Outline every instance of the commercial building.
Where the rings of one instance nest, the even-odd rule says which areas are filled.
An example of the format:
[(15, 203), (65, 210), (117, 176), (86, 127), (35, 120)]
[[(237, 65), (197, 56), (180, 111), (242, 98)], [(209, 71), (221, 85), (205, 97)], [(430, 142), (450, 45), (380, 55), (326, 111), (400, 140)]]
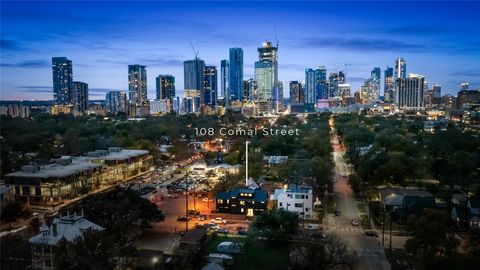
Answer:
[(256, 100), (258, 88), (257, 80), (256, 82), (253, 78), (249, 78), (251, 79), (245, 80), (243, 82), (243, 90), (242, 94), (244, 102), (245, 101), (252, 101)]
[(106, 95), (106, 111), (108, 112), (116, 115), (120, 113), (127, 113), (127, 100), (126, 93), (122, 91), (108, 91)]
[(480, 90), (462, 90), (458, 92), (457, 99), (457, 108), (461, 108), (462, 106), (473, 105), (480, 105)]
[(228, 93), (227, 97), (229, 102), (237, 100), (242, 101), (243, 99), (242, 91), (243, 87), (243, 52), (242, 48), (229, 48), (229, 74)]
[(147, 97), (147, 79), (146, 66), (140, 65), (128, 65), (128, 72), (129, 94), (129, 112), (130, 116), (136, 117), (140, 117), (147, 116), (149, 112), (149, 105)]
[(156, 100), (162, 100), (171, 99), (176, 96), (175, 95), (175, 77), (172, 75), (158, 75), (156, 78)]
[(42, 166), (32, 165), (23, 166), (21, 170), (5, 175), (5, 184), (13, 189), (13, 194), (18, 198), (31, 204), (57, 205), (66, 200), (75, 198), (79, 196), (119, 182), (128, 180), (150, 170), (152, 163), (153, 165), (152, 157), (147, 150), (126, 150), (115, 147), (112, 147), (107, 150), (100, 150), (89, 152), (86, 156), (76, 157), (65, 156), (60, 158), (51, 160), (51, 163)]
[(72, 97), (73, 111), (74, 115), (82, 115), (86, 114), (89, 108), (88, 103), (88, 84), (83, 82), (74, 81), (73, 83), (72, 81), (72, 92), (71, 90)]
[(394, 85), (393, 68), (387, 66), (384, 72), (384, 98), (385, 102), (390, 103), (394, 103), (395, 95), (395, 91), (394, 93), (395, 88)]
[(205, 67), (205, 62), (197, 57), (195, 59), (191, 60), (184, 61), (184, 85), (185, 97), (200, 97), (203, 90), (203, 74)]
[(56, 249), (60, 242), (64, 240), (69, 242), (73, 242), (78, 238), (83, 236), (84, 233), (90, 230), (93, 231), (103, 231), (104, 228), (86, 219), (81, 215), (74, 214), (54, 219), (50, 227), (43, 223), (40, 228), (40, 232), (28, 240), (31, 248), (32, 262), (32, 269), (51, 270), (56, 269), (55, 257)]
[(313, 198), (313, 190), (311, 186), (305, 185), (290, 185), (282, 189), (276, 189), (274, 193), (271, 196), (271, 200), (276, 200), (278, 209), (283, 209), (288, 211), (297, 213), (301, 218), (310, 219), (312, 218)]
[(405, 79), (407, 78), (406, 67), (406, 63), (404, 59), (402, 58), (397, 58), (395, 62), (395, 69), (394, 78), (395, 82), (397, 79)]
[(260, 214), (266, 211), (268, 203), (268, 196), (267, 192), (260, 189), (240, 188), (235, 188), (230, 191), (216, 192), (216, 211), (220, 213), (243, 214), (249, 217), (255, 216)]
[(421, 75), (410, 73), (408, 78), (399, 78), (396, 80), (395, 89), (396, 94), (395, 103), (396, 108), (400, 110), (424, 110), (424, 85), (425, 78)]
[(72, 66), (72, 61), (64, 57), (52, 57), (52, 67), (53, 83), (54, 105), (66, 105), (71, 104), (72, 100), (71, 94), (72, 88), (73, 75)]
[(29, 118), (30, 116), (30, 108), (27, 106), (22, 105), (18, 104), (12, 104), (10, 105), (2, 105), (0, 108), (0, 115), (4, 115), (9, 116), (13, 118)]

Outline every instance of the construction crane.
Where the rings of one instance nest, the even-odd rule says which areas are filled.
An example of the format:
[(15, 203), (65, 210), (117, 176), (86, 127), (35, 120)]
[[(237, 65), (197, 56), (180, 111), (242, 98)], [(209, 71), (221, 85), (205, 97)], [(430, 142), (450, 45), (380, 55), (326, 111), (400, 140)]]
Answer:
[(195, 50), (193, 43), (190, 41), (190, 44), (192, 48), (193, 52), (195, 56), (195, 60), (196, 59), (198, 58), (199, 50)]

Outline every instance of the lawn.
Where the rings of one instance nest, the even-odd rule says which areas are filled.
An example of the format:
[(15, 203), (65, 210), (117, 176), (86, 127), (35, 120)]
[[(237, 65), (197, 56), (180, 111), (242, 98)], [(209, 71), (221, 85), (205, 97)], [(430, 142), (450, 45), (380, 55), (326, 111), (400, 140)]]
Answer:
[[(233, 267), (225, 269), (246, 270), (255, 270), (259, 269), (266, 270), (277, 270), (288, 269), (289, 261), (290, 243), (286, 242), (269, 244), (262, 241), (258, 241), (254, 243), (246, 246), (246, 250), (244, 255), (235, 256), (235, 264)], [(239, 241), (244, 242), (246, 238), (231, 237), (217, 236), (207, 247), (207, 253), (216, 252), (216, 246), (223, 241)]]

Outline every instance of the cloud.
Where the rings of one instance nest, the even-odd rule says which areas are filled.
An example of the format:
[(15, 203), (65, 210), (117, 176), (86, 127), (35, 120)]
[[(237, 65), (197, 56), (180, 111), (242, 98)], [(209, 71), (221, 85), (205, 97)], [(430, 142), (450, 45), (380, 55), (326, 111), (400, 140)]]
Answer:
[[(380, 32), (388, 34), (414, 35), (421, 35), (442, 34), (454, 32), (452, 30), (445, 28), (433, 26), (417, 26), (411, 25), (409, 26), (397, 26), (372, 29), (376, 32)], [(457, 32), (459, 31), (454, 31)]]
[(2, 48), (2, 50), (20, 50), (21, 48), (19, 42), (9, 39), (0, 39), (0, 48)]
[(480, 72), (471, 70), (471, 71), (456, 72), (452, 73), (451, 72), (451, 76), (458, 76), (475, 77), (480, 77)]
[(429, 49), (423, 45), (419, 44), (407, 43), (401, 41), (390, 39), (375, 39), (353, 38), (332, 38), (312, 37), (310, 38), (304, 38), (301, 42), (301, 46), (316, 48), (320, 48), (325, 47), (343, 49), (362, 51), (426, 51)]
[(25, 61), (14, 63), (1, 63), (0, 66), (3, 67), (7, 67), (26, 68), (39, 68), (50, 67), (50, 63), (44, 60), (25, 60)]
[(52, 86), (19, 86), (16, 88), (21, 89), (20, 92), (24, 92), (41, 93), (53, 93), (53, 91)]

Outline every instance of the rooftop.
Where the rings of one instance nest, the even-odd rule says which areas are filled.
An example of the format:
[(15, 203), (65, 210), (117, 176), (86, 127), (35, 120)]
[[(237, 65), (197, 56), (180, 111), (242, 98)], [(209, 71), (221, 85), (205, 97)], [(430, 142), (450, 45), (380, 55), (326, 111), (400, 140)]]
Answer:
[(115, 147), (110, 147), (108, 151), (106, 150), (98, 150), (91, 152), (88, 153), (89, 159), (93, 159), (110, 160), (110, 161), (117, 160), (124, 160), (136, 157), (147, 154), (150, 152), (146, 150), (139, 150), (123, 149)]
[[(11, 173), (6, 175), (6, 177), (18, 177), (41, 178), (45, 179), (50, 178), (60, 178), (78, 174), (84, 172), (89, 171), (96, 168), (103, 167), (99, 164), (90, 163), (83, 157), (78, 157), (76, 158), (69, 158), (70, 162), (60, 163), (62, 162), (57, 162), (50, 164), (42, 166), (35, 166), (31, 165), (22, 167), (22, 170)], [(67, 160), (66, 156), (61, 158), (66, 161)]]
[(60, 240), (64, 238), (68, 241), (72, 241), (78, 237), (82, 237), (84, 233), (88, 230), (102, 231), (104, 228), (86, 219), (82, 216), (76, 215), (75, 214), (54, 219), (51, 226), (49, 227), (43, 224), (40, 229), (40, 233), (34, 236), (29, 239), (29, 243), (38, 244), (57, 245)]
[(197, 243), (201, 241), (206, 235), (207, 234), (207, 230), (203, 228), (197, 228), (187, 232), (183, 235), (179, 241), (181, 242), (188, 243)]

